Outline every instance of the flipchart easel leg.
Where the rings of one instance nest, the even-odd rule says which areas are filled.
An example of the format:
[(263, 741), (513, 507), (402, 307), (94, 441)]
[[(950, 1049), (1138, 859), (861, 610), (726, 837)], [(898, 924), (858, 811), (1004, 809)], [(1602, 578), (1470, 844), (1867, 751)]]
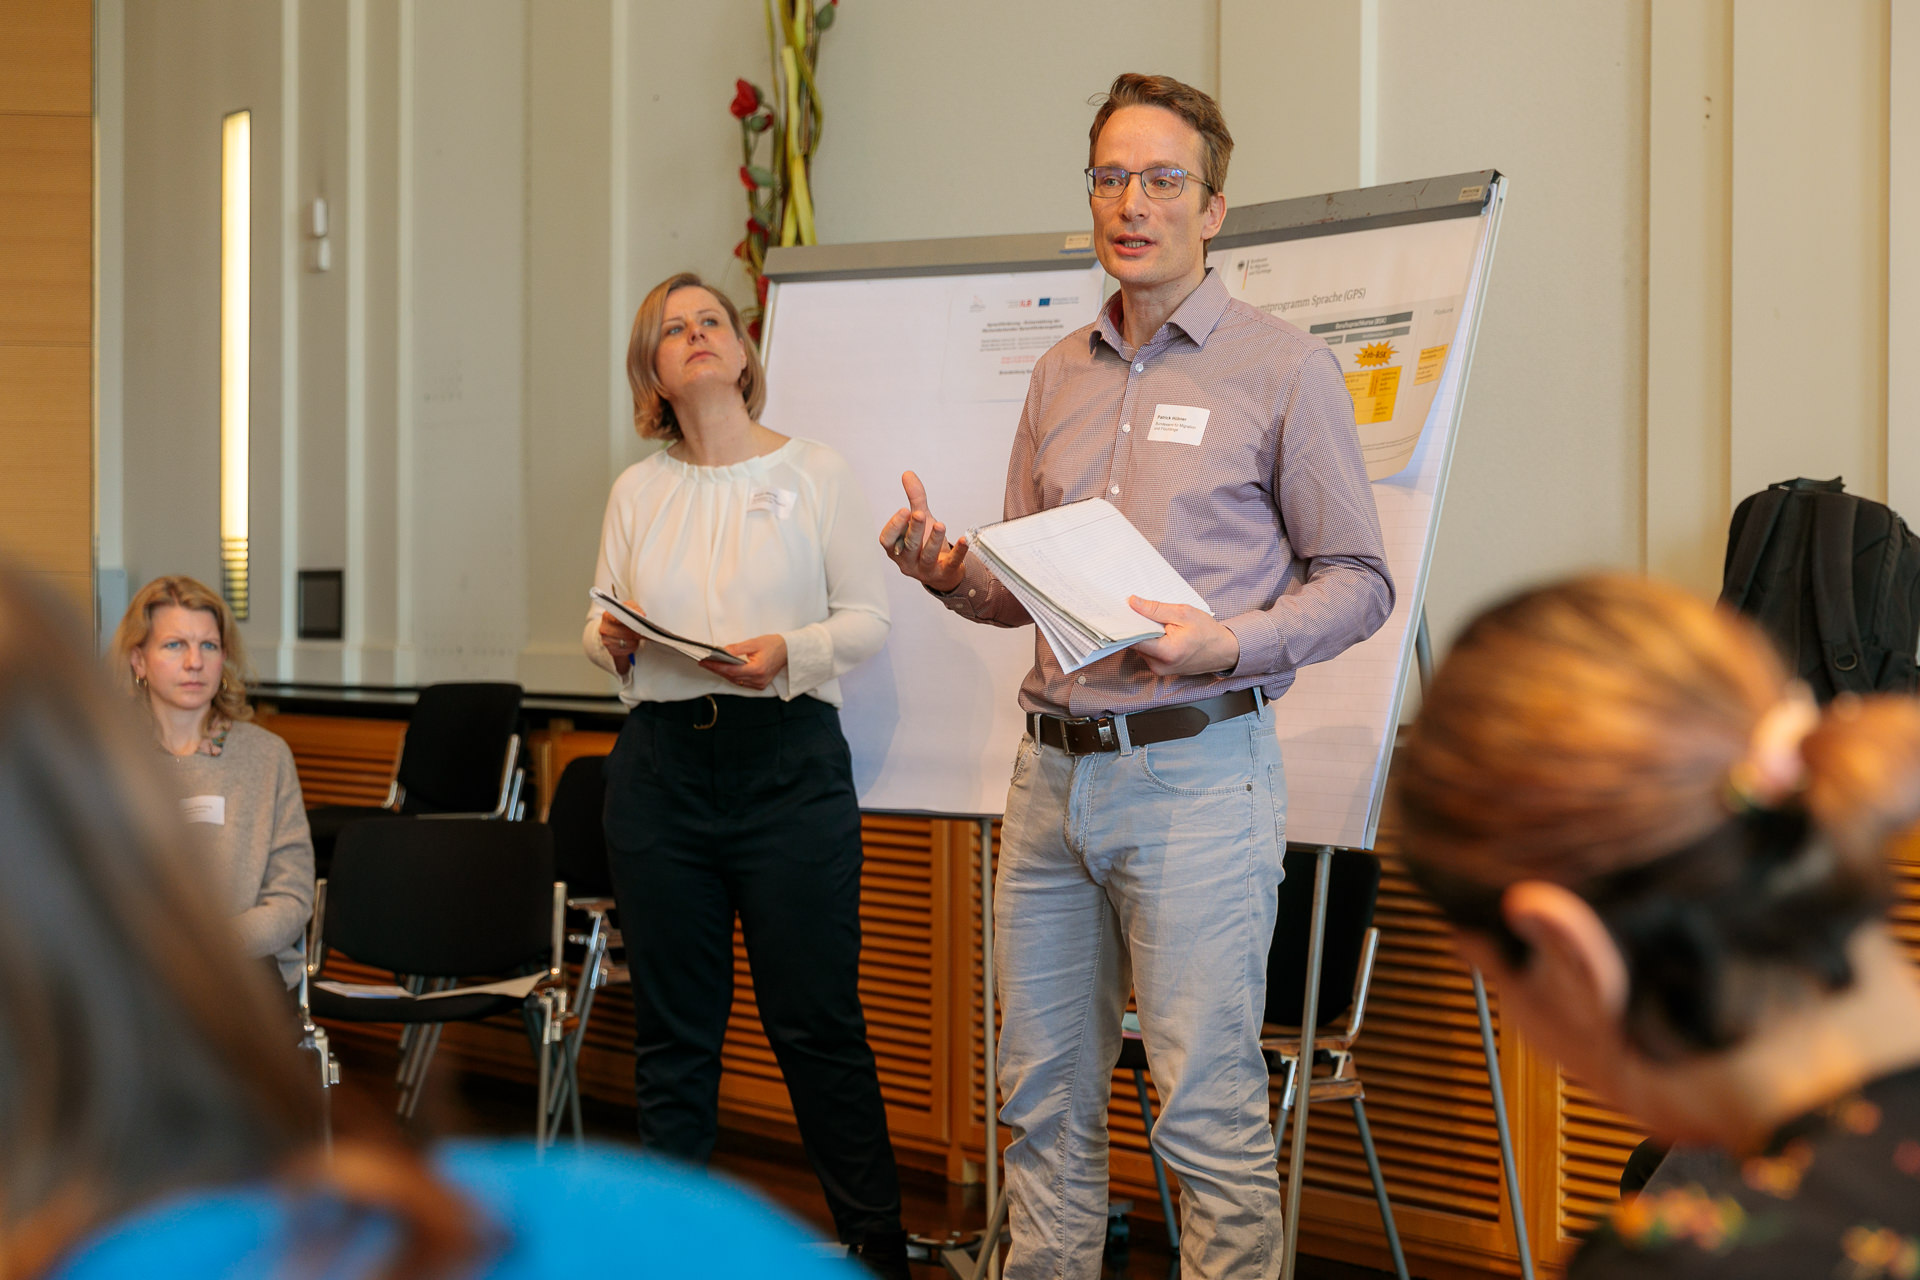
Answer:
[(1326, 910), (1333, 852), (1331, 845), (1317, 849), (1306, 983), (1303, 1000), (1298, 1084), (1294, 1090), (1294, 1124), (1284, 1211), (1281, 1280), (1293, 1280), (1296, 1262), (1298, 1232), (1317, 1017), (1318, 996), (1323, 955)]
[[(1523, 1280), (1534, 1280), (1534, 1268), (1496, 1045), (1483, 976), (1475, 967), (1471, 972), (1484, 1059), (1487, 1068), (1506, 1189)], [(1423, 694), (1430, 685), (1433, 666), (1430, 633), (1426, 616), (1423, 608), (1415, 637), (1416, 659)]]

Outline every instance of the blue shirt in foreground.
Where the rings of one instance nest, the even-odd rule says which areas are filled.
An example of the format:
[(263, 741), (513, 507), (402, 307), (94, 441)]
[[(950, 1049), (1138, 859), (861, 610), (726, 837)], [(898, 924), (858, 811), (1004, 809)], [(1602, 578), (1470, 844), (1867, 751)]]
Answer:
[[(852, 1264), (831, 1256), (785, 1216), (741, 1190), (689, 1168), (621, 1150), (554, 1151), (542, 1165), (526, 1144), (450, 1144), (436, 1156), (437, 1171), (503, 1231), (504, 1246), (474, 1274), (487, 1280), (576, 1280), (583, 1275), (740, 1277), (776, 1275), (802, 1280), (850, 1280), (863, 1274)], [(269, 1186), (208, 1189), (168, 1200), (125, 1220), (83, 1247), (54, 1276), (59, 1280), (118, 1280), (122, 1277), (262, 1278), (287, 1274), (295, 1205)], [(379, 1232), (365, 1228), (334, 1265), (319, 1273), (327, 1280), (345, 1280), (371, 1273), (381, 1257)]]

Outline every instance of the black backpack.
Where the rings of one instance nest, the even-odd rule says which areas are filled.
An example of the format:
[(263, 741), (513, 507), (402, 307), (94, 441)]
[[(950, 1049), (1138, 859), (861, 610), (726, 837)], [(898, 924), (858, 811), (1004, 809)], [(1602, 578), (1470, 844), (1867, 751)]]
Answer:
[(1920, 646), (1920, 538), (1886, 505), (1844, 493), (1842, 480), (1817, 481), (1802, 478), (1777, 483), (1739, 503), (1731, 522), (1721, 601), (1754, 619), (1776, 642), (1787, 664), (1824, 704), (1838, 693), (1913, 692), (1918, 688), (1915, 647)]

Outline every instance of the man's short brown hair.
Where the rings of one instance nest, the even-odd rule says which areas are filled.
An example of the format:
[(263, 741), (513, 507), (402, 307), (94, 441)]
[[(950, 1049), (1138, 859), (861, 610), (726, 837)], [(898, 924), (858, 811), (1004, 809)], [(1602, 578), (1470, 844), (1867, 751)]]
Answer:
[(1127, 106), (1155, 106), (1175, 113), (1197, 130), (1203, 145), (1203, 172), (1200, 176), (1214, 195), (1223, 193), (1233, 141), (1217, 102), (1206, 92), (1167, 76), (1122, 73), (1114, 81), (1104, 98), (1098, 100), (1098, 108), (1089, 133), (1089, 166), (1094, 163), (1093, 152), (1102, 129), (1114, 112)]

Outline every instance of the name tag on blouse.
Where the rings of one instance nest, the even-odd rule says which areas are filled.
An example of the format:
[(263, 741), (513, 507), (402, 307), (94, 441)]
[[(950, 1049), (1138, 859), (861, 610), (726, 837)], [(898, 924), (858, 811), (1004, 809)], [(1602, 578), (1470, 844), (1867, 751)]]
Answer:
[(204, 795), (184, 798), (180, 802), (185, 822), (224, 825), (225, 817), (225, 801), (222, 795)]
[(764, 511), (771, 512), (776, 518), (783, 519), (789, 516), (794, 506), (797, 496), (796, 491), (788, 489), (768, 488), (755, 491), (751, 496), (747, 508), (749, 512)]
[(1200, 446), (1211, 411), (1207, 408), (1161, 404), (1156, 406), (1148, 437), (1152, 441), (1165, 441), (1194, 446)]

